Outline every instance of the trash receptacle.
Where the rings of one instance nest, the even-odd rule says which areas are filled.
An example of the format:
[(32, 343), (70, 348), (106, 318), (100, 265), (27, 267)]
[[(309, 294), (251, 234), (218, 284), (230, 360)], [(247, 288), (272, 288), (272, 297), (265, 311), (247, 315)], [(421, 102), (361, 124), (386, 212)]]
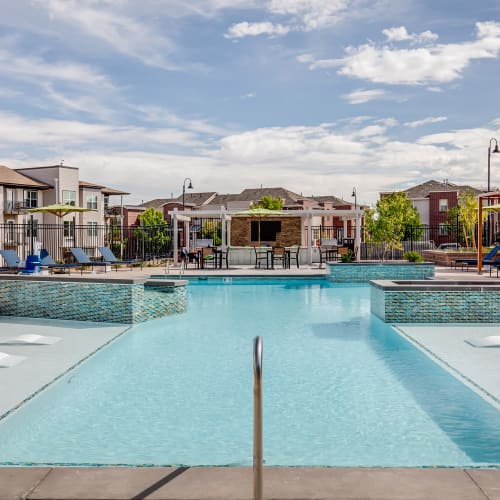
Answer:
[(28, 271), (32, 273), (39, 273), (41, 268), (41, 261), (39, 256), (37, 255), (28, 255), (26, 259), (26, 271)]

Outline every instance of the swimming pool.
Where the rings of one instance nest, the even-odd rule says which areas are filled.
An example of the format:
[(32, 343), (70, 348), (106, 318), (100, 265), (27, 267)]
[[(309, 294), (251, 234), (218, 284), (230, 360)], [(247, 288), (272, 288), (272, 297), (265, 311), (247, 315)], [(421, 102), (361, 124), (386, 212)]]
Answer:
[(386, 324), (370, 314), (369, 287), (336, 285), (320, 279), (272, 280), (229, 280), (191, 282), (188, 288), (188, 313), (152, 321), (135, 327), (0, 422), (0, 460), (1, 464), (252, 465), (252, 338), (261, 334), (264, 344), (264, 457), (267, 465), (396, 466), (487, 466), (500, 464), (500, 412), (429, 359)]

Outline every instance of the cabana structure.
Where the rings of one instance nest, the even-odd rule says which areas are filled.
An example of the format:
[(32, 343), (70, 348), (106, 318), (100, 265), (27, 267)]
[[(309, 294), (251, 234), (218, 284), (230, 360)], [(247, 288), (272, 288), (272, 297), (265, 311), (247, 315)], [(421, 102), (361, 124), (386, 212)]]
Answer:
[[(334, 209), (326, 210), (311, 209), (307, 210), (276, 210), (271, 219), (283, 220), (289, 226), (293, 224), (292, 218), (299, 222), (295, 225), (300, 228), (297, 233), (299, 240), (295, 241), (286, 240), (279, 242), (284, 246), (290, 246), (296, 244), (303, 246), (307, 253), (307, 263), (312, 264), (313, 249), (314, 245), (312, 228), (314, 224), (314, 217), (334, 216), (344, 221), (344, 235), (347, 231), (347, 221), (355, 221), (355, 231), (354, 246), (357, 250), (355, 259), (360, 260), (361, 230), (361, 223), (364, 212), (361, 208), (346, 210), (338, 210)], [(192, 219), (201, 219), (206, 218), (217, 219), (221, 220), (221, 233), (220, 238), (222, 247), (233, 246), (251, 246), (250, 237), (244, 240), (240, 234), (235, 233), (232, 239), (232, 225), (237, 225), (235, 219), (242, 217), (241, 210), (228, 210), (221, 206), (221, 210), (196, 210), (180, 211), (176, 209), (167, 213), (171, 217), (174, 233), (173, 249), (174, 265), (178, 264), (179, 256), (179, 224), (184, 224), (184, 234), (189, 236)], [(260, 217), (245, 217), (254, 221), (258, 221)], [(186, 242), (188, 246), (192, 244), (187, 237)], [(272, 217), (266, 216), (266, 221)]]
[[(488, 217), (491, 217), (491, 214), (500, 212), (500, 206), (499, 202), (500, 198), (500, 191), (491, 192), (480, 194), (478, 197), (478, 221), (477, 254), (477, 266), (478, 274), (482, 274), (483, 260), (483, 242), (482, 244), (483, 236), (483, 214), (484, 210), (488, 213)], [(483, 201), (487, 201), (487, 205), (483, 206)], [(489, 225), (489, 233), (491, 233), (491, 226)], [(490, 221), (487, 222), (490, 224)]]

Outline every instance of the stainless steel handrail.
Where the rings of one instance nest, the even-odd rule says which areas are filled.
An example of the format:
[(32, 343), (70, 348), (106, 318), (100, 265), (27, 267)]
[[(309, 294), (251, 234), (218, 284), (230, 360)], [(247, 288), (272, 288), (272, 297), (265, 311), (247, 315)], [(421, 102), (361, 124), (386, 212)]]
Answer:
[(262, 352), (263, 354), (262, 338), (258, 336), (254, 338), (254, 439), (253, 462), (253, 476), (254, 500), (263, 500), (263, 435), (262, 412)]
[(182, 260), (180, 266), (179, 274), (179, 278), (181, 278), (185, 271), (186, 265), (185, 260)]

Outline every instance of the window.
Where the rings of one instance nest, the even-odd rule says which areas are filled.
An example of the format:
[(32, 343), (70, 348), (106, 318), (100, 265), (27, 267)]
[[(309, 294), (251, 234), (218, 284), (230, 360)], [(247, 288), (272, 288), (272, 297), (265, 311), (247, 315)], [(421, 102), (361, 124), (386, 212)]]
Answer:
[(87, 197), (87, 208), (97, 210), (97, 194), (88, 194)]
[(439, 235), (442, 236), (448, 236), (450, 231), (449, 232), (450, 226), (447, 224), (440, 224), (439, 227)]
[(64, 205), (68, 205), (75, 206), (76, 204), (76, 192), (74, 191), (67, 191), (63, 190), (63, 203)]
[(27, 208), (36, 208), (38, 205), (38, 191), (34, 190), (25, 190), (24, 193), (24, 207)]
[(75, 226), (73, 222), (74, 221), (64, 221), (64, 237), (74, 237), (75, 233)]
[(439, 212), (447, 212), (448, 208), (448, 199), (440, 199), (439, 202)]
[(105, 194), (103, 200), (104, 210), (108, 210), (109, 206), (109, 195)]
[[(281, 221), (251, 221), (251, 242), (266, 241), (276, 241), (277, 237), (277, 233), (281, 233)], [(259, 236), (259, 222), (260, 224), (260, 239)]]
[(87, 235), (91, 237), (96, 236), (97, 236), (98, 232), (97, 227), (97, 222), (93, 221), (89, 221), (91, 222), (87, 222)]

